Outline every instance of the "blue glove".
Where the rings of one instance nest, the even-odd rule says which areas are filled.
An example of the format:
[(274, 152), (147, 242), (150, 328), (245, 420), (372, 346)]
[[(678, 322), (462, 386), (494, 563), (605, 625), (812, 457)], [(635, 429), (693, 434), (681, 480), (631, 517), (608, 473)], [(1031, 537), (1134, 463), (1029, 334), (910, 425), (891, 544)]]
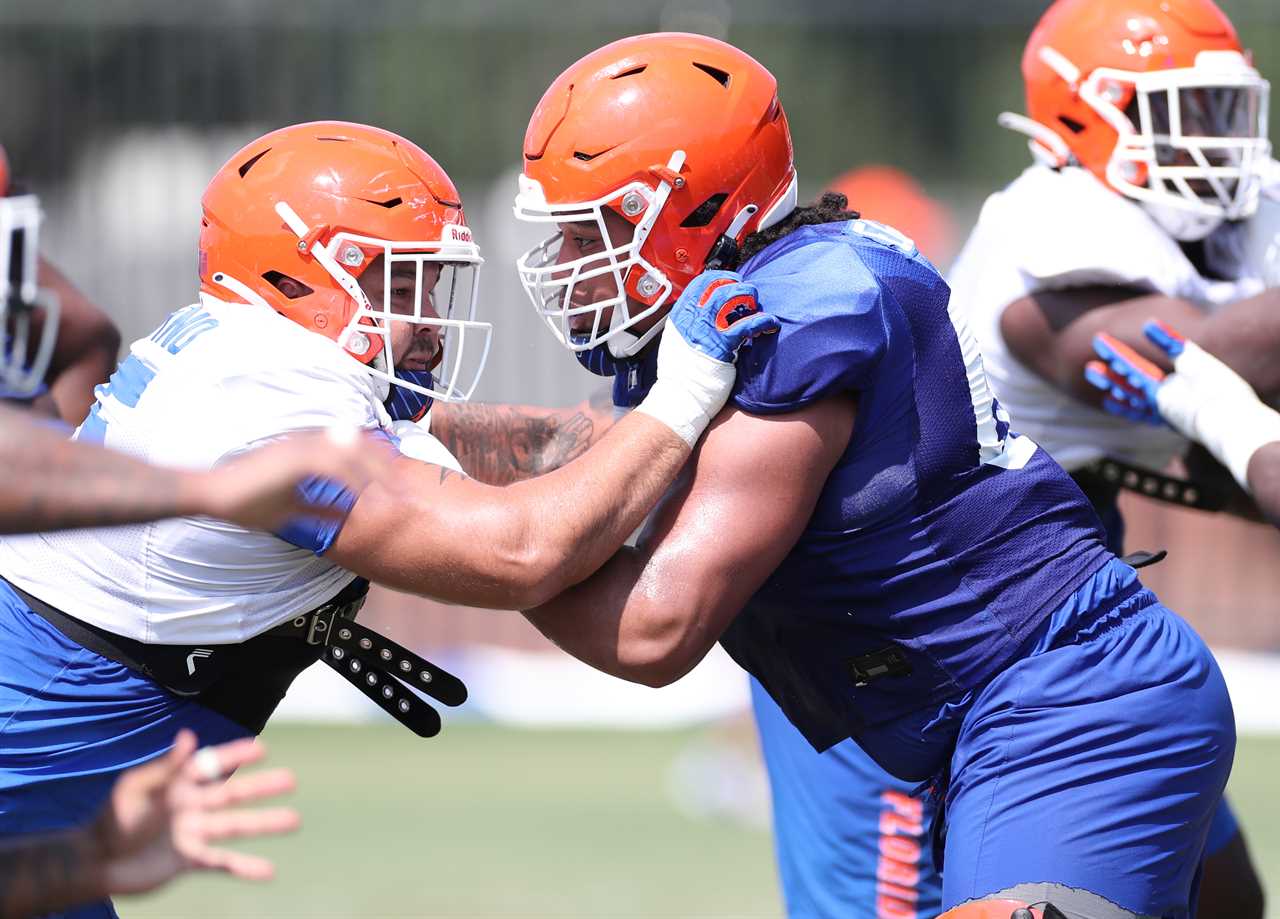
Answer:
[(738, 349), (757, 336), (777, 332), (780, 326), (778, 318), (762, 311), (757, 299), (757, 290), (737, 273), (725, 271), (707, 271), (697, 276), (685, 289), (677, 301), (668, 319), (687, 343), (696, 350), (722, 363), (733, 363)]
[[(1110, 413), (1138, 422), (1163, 426), (1165, 421), (1159, 410), (1157, 394), (1167, 377), (1164, 371), (1130, 347), (1107, 333), (1101, 333), (1093, 337), (1093, 348), (1101, 360), (1088, 362), (1084, 371), (1086, 380), (1104, 393), (1103, 408)], [(1144, 325), (1144, 334), (1173, 360), (1184, 348), (1183, 338), (1166, 326), (1154, 321)]]

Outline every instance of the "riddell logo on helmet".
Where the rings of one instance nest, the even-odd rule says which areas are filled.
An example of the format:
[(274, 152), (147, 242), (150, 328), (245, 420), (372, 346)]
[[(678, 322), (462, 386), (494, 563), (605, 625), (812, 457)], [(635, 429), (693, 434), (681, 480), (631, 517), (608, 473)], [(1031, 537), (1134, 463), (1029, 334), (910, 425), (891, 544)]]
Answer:
[(468, 227), (456, 224), (447, 224), (442, 235), (442, 241), (451, 242), (471, 243), (473, 240), (472, 233)]

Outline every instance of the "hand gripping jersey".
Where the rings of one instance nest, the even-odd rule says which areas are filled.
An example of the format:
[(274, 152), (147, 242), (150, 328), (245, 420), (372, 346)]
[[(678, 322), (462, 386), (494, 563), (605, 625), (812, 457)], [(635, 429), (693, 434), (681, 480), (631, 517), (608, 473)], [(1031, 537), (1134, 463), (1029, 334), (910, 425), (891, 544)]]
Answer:
[[(174, 314), (148, 338), (137, 341), (108, 384), (98, 389), (98, 401), (76, 435), (159, 465), (204, 469), (291, 431), (342, 425), (392, 431), (392, 423), (382, 405), (386, 387), (332, 342), (261, 306), (225, 303), (203, 294), (200, 302)], [(7, 538), (0, 542), (0, 575), (37, 598), (89, 624), (138, 641), (159, 644), (238, 644), (330, 599), (355, 576), (322, 557), (339, 530), (338, 523), (300, 520), (277, 536), (206, 518), (183, 518), (105, 529), (81, 530)], [(417, 432), (414, 442), (430, 436)]]
[(1068, 470), (1075, 470), (1107, 455), (1158, 471), (1185, 446), (1185, 440), (1171, 429), (1138, 425), (1082, 403), (1035, 374), (1011, 354), (1000, 331), (1001, 315), (1010, 303), (1036, 291), (1092, 286), (1116, 286), (1186, 299), (1209, 309), (1260, 293), (1263, 281), (1240, 262), (1238, 226), (1227, 224), (1206, 241), (1206, 258), (1215, 273), (1233, 280), (1215, 280), (1202, 275), (1179, 246), (1140, 206), (1108, 189), (1089, 172), (1072, 166), (1056, 170), (1036, 164), (985, 203), (977, 224), (950, 273), (953, 305), (968, 321), (979, 342), (991, 386), (1017, 423), (1018, 430), (1027, 434)]

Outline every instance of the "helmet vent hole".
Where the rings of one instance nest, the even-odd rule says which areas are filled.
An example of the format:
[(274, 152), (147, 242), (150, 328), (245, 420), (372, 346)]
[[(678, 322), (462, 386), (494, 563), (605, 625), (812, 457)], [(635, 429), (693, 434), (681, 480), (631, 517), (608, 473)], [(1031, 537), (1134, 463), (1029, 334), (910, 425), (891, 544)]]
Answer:
[(302, 282), (279, 271), (272, 270), (265, 272), (261, 277), (282, 293), (287, 299), (297, 299), (313, 293), (313, 289)]
[(727, 198), (727, 193), (717, 193), (707, 199), (686, 216), (679, 226), (683, 228), (697, 228), (707, 226), (714, 218)]
[(619, 79), (639, 74), (643, 72), (647, 69), (647, 65), (643, 65), (643, 64), (615, 75), (611, 79)]
[(590, 161), (600, 155), (600, 153), (589, 153), (581, 151), (575, 151), (574, 155), (575, 159), (582, 161)]
[(1085, 129), (1085, 125), (1076, 120), (1064, 115), (1059, 115), (1058, 120), (1074, 134), (1081, 134)]
[(398, 196), (384, 201), (379, 201), (371, 199), (361, 199), (368, 203), (388, 209), (396, 207), (403, 203), (403, 198)]
[(239, 175), (243, 178), (256, 163), (263, 157), (270, 152), (271, 148), (267, 148), (244, 162), (238, 169)]
[(706, 73), (718, 82), (722, 87), (728, 88), (730, 80), (730, 75), (727, 71), (705, 64), (697, 62), (693, 62), (693, 66)]

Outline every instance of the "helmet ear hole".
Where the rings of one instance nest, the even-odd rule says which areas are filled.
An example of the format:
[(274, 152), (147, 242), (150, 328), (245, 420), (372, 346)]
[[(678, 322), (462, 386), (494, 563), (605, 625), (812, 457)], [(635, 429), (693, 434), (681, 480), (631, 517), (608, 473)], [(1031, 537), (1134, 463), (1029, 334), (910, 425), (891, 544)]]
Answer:
[(313, 289), (304, 283), (281, 272), (275, 270), (266, 272), (262, 275), (263, 279), (277, 289), (288, 299), (298, 299), (313, 293)]

